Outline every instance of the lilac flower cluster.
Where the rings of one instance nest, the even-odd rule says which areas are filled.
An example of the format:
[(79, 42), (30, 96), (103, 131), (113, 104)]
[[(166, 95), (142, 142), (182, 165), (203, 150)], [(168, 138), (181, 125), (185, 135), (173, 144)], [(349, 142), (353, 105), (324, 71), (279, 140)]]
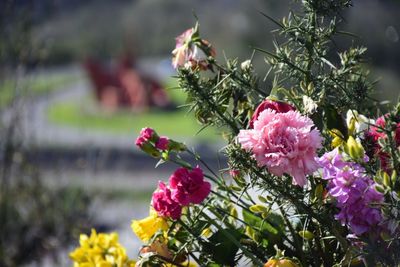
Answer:
[(379, 224), (382, 220), (382, 215), (378, 205), (384, 201), (383, 195), (375, 190), (376, 183), (369, 177), (365, 173), (365, 169), (357, 163), (345, 161), (337, 149), (325, 154), (318, 160), (323, 170), (323, 179), (328, 180), (328, 190), (330, 195), (336, 199), (336, 204), (340, 211), (335, 218), (348, 227), (354, 234), (359, 236), (367, 232), (373, 231), (379, 228)]

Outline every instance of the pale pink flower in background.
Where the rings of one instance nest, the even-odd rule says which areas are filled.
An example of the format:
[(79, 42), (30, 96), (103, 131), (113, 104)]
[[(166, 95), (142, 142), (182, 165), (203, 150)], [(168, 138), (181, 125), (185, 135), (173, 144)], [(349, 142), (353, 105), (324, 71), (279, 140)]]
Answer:
[(172, 64), (175, 69), (179, 67), (181, 67), (185, 65), (185, 64), (189, 59), (190, 53), (191, 55), (191, 50), (189, 46), (193, 33), (193, 28), (187, 30), (180, 35), (176, 38), (176, 46), (174, 50), (172, 52), (173, 55)]
[(188, 55), (187, 67), (192, 68), (199, 66), (201, 69), (206, 70), (208, 65), (207, 60), (207, 56), (203, 50), (196, 45), (192, 45), (194, 46), (190, 49), (189, 57)]
[(259, 165), (267, 167), (268, 171), (275, 175), (280, 176), (286, 173), (293, 177), (293, 184), (303, 186), (307, 183), (306, 175), (311, 174), (318, 169), (318, 164), (315, 159), (317, 155), (316, 150), (321, 147), (322, 138), (310, 118), (303, 116), (297, 111), (290, 110), (284, 113), (280, 113), (268, 108), (259, 114), (258, 118), (254, 122), (254, 129), (250, 130), (241, 130), (238, 136), (238, 140), (244, 149), (252, 152)]
[(186, 44), (191, 40), (193, 33), (194, 28), (190, 28), (177, 37), (175, 38), (176, 42), (176, 48), (178, 48), (185, 45)]
[(198, 67), (202, 70), (207, 70), (209, 66), (207, 60), (209, 56), (215, 57), (215, 51), (208, 41), (200, 39), (198, 36), (198, 29), (196, 25), (196, 28), (192, 28), (184, 32), (176, 38), (176, 44), (175, 48), (172, 52), (173, 57), (172, 60), (172, 64), (175, 69), (182, 67), (194, 69)]
[(180, 67), (184, 66), (187, 61), (188, 55), (188, 49), (184, 46), (180, 46), (182, 47), (176, 48), (174, 49), (172, 53), (173, 55), (172, 64), (175, 69), (179, 67)]

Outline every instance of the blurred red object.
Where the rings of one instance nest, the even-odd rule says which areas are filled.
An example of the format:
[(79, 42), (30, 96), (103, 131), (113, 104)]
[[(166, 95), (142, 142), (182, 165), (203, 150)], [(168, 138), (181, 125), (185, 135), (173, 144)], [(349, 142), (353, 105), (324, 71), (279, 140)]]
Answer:
[(84, 66), (93, 85), (96, 98), (102, 106), (110, 110), (114, 110), (121, 107), (127, 107), (137, 111), (143, 110), (152, 107), (166, 108), (170, 106), (171, 102), (168, 97), (164, 89), (159, 82), (152, 77), (142, 74), (134, 67), (133, 60), (128, 56), (124, 56), (119, 61), (115, 69), (108, 69), (101, 63), (94, 59), (90, 58), (85, 61)]

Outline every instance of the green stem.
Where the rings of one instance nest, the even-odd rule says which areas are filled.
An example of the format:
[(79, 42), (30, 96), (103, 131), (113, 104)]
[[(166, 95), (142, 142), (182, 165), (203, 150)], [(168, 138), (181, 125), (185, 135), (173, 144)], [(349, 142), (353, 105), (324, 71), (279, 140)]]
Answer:
[(228, 232), (220, 226), (220, 224), (214, 222), (214, 220), (205, 213), (203, 213), (203, 216), (210, 222), (228, 239), (232, 242), (249, 258), (253, 261), (253, 263), (258, 265), (259, 266), (263, 266), (264, 264), (251, 253), (244, 247), (243, 247), (241, 243), (237, 240)]
[(287, 217), (287, 215), (285, 211), (282, 207), (283, 206), (279, 205), (279, 209), (282, 214), (282, 216), (289, 230), (290, 231), (294, 241), (294, 246), (296, 249), (301, 258), (302, 263), (305, 264), (306, 262), (305, 257), (303, 252), (301, 243), (298, 235), (290, 222)]

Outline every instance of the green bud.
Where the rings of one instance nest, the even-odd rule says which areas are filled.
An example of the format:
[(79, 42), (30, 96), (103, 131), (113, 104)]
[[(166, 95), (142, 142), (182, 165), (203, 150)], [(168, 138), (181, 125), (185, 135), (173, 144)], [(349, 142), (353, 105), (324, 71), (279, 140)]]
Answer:
[(355, 129), (356, 122), (355, 118), (351, 118), (350, 122), (348, 126), (348, 133), (351, 137), (352, 136), (355, 134), (356, 128)]
[(261, 215), (262, 218), (265, 219), (269, 216), (269, 212), (262, 212)]
[(386, 232), (382, 232), (380, 235), (381, 237), (384, 241), (388, 241), (394, 238)]
[(382, 184), (382, 179), (380, 175), (379, 174), (378, 172), (377, 175), (372, 179), (378, 184)]
[(249, 207), (250, 211), (255, 212), (253, 213), (258, 213), (269, 212), (269, 209), (266, 207), (262, 205), (258, 204), (254, 205)]
[(264, 197), (260, 195), (259, 194), (258, 198), (261, 202), (266, 203), (268, 203), (272, 201), (271, 197), (268, 196)]
[(300, 88), (304, 91), (306, 91), (307, 87), (306, 83), (303, 81), (301, 81), (300, 84)]
[(322, 185), (323, 184), (318, 184), (315, 189), (314, 194), (315, 199), (320, 200), (322, 200), (323, 195), (323, 191), (324, 189)]
[(391, 187), (391, 183), (389, 175), (385, 172), (383, 174), (383, 185), (385, 185), (387, 187)]
[(250, 237), (252, 239), (256, 241), (257, 241), (257, 235), (253, 228), (252, 228), (248, 226), (246, 226), (246, 230), (245, 231), (246, 235)]
[(173, 140), (169, 140), (168, 146), (169, 150), (177, 151), (177, 152), (181, 151), (185, 151), (187, 147), (186, 146), (185, 144), (178, 142), (177, 142)]
[(378, 186), (375, 186), (375, 188), (378, 192), (383, 193), (385, 193), (385, 189), (380, 185), (376, 185)]
[(163, 153), (162, 151), (162, 159), (165, 159), (163, 160), (168, 161), (169, 157), (169, 155), (168, 151), (164, 151)]
[(139, 147), (141, 148), (141, 150), (155, 158), (159, 158), (161, 157), (161, 153), (150, 143), (148, 142)]
[(298, 232), (301, 237), (306, 240), (312, 240), (314, 238), (314, 234), (312, 232), (305, 230), (304, 231), (300, 231)]
[(361, 144), (360, 144), (351, 136), (350, 135), (345, 146), (347, 147), (347, 151), (346, 152), (354, 159), (362, 159), (362, 158), (364, 155), (364, 149)]
[(314, 90), (314, 86), (312, 82), (308, 84), (307, 89), (309, 93), (312, 93)]
[(230, 215), (236, 218), (238, 217), (238, 213), (236, 208), (235, 207), (231, 207), (230, 211)]
[(392, 186), (393, 185), (395, 185), (397, 180), (397, 174), (396, 170), (393, 170), (391, 177)]
[(231, 189), (235, 191), (241, 191), (242, 189), (240, 187), (236, 186), (232, 186), (234, 185), (230, 186)]

